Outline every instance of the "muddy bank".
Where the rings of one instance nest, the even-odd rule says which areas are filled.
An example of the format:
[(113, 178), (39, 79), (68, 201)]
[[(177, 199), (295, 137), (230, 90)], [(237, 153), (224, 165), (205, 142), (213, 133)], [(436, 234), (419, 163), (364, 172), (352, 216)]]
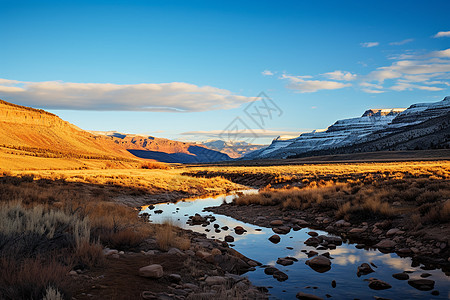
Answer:
[(417, 231), (409, 231), (407, 225), (410, 219), (401, 217), (391, 220), (382, 220), (352, 223), (337, 219), (311, 209), (307, 209), (303, 211), (289, 210), (284, 210), (279, 206), (265, 206), (254, 204), (240, 206), (230, 203), (215, 207), (210, 207), (205, 210), (229, 216), (247, 223), (270, 228), (283, 239), (283, 235), (291, 230), (298, 230), (303, 227), (307, 227), (319, 230), (323, 230), (341, 237), (346, 241), (353, 243), (362, 248), (376, 248), (385, 253), (395, 252), (402, 257), (411, 257), (414, 264), (423, 263), (429, 269), (442, 268), (445, 273), (450, 273), (450, 226), (446, 224), (424, 227)]
[[(227, 243), (210, 239), (201, 234), (189, 231), (185, 231), (191, 242), (189, 249), (183, 250), (176, 248), (164, 250), (159, 247), (156, 238), (148, 238), (134, 251), (119, 251), (115, 249), (103, 249), (106, 259), (103, 266), (89, 270), (73, 270), (69, 275), (74, 292), (73, 299), (213, 299), (267, 299), (267, 290), (263, 287), (255, 287), (243, 274), (254, 269), (254, 262), (236, 251), (228, 247)], [(150, 270), (146, 272), (143, 267), (157, 268), (157, 271)]]

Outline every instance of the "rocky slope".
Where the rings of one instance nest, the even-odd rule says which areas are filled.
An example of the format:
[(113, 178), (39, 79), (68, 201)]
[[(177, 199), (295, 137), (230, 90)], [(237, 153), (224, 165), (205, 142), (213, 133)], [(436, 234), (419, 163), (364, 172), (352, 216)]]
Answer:
[(411, 105), (408, 109), (375, 109), (367, 110), (361, 117), (342, 120), (336, 122), (325, 130), (318, 130), (308, 133), (304, 133), (294, 139), (285, 140), (275, 139), (269, 147), (247, 154), (244, 159), (282, 158), (332, 154), (388, 150), (410, 150), (440, 148), (447, 148), (450, 144), (450, 96), (441, 101), (434, 103), (424, 103)]

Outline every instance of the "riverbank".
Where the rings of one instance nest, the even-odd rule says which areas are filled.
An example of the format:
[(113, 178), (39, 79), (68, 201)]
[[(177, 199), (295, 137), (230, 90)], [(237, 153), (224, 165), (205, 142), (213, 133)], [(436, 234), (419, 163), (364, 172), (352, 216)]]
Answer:
[(70, 181), (65, 179), (36, 178), (28, 175), (20, 176), (3, 175), (0, 179), (1, 216), (0, 233), (3, 242), (0, 246), (0, 266), (6, 276), (0, 276), (0, 295), (6, 299), (39, 299), (45, 296), (61, 299), (206, 299), (213, 298), (266, 299), (265, 289), (255, 287), (241, 275), (254, 267), (250, 260), (220, 241), (207, 239), (204, 235), (180, 229), (170, 223), (152, 224), (138, 215), (138, 211), (115, 201), (113, 196), (136, 190), (120, 186)]

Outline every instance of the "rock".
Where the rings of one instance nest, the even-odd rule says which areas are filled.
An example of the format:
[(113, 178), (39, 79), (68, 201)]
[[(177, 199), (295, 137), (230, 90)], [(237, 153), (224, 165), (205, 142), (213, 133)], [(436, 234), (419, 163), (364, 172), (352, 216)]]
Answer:
[(304, 263), (306, 264), (311, 267), (311, 268), (317, 272), (322, 273), (329, 271), (331, 268), (331, 261), (327, 257), (320, 255), (315, 257), (310, 260), (308, 260)]
[(401, 272), (403, 273), (396, 273), (391, 276), (395, 278), (395, 279), (402, 280), (407, 280), (409, 279), (409, 275), (406, 273), (405, 273)]
[(309, 235), (313, 237), (315, 237), (319, 235), (318, 233), (314, 231), (311, 231), (307, 233)]
[(226, 231), (230, 228), (228, 226), (224, 226), (220, 228), (223, 230)]
[(114, 259), (119, 259), (120, 257), (120, 255), (118, 254), (114, 254), (107, 256), (110, 257)]
[(308, 238), (304, 243), (309, 246), (318, 246), (320, 243), (319, 239), (316, 237), (310, 237), (312, 238)]
[(346, 220), (340, 220), (336, 222), (335, 225), (337, 227), (350, 227), (351, 225), (350, 223), (345, 221)]
[(269, 237), (269, 241), (271, 241), (271, 242), (276, 244), (280, 242), (281, 238), (277, 235), (271, 235), (273, 236)]
[(225, 285), (227, 281), (226, 278), (219, 276), (208, 276), (205, 281), (207, 285), (211, 285), (209, 286), (216, 285)]
[(118, 250), (106, 248), (104, 250), (103, 248), (103, 253), (105, 256), (109, 256), (114, 254), (118, 254), (119, 253)]
[(78, 273), (76, 271), (72, 270), (67, 274), (74, 276), (72, 275), (78, 275)]
[(428, 279), (410, 279), (408, 282), (409, 285), (419, 290), (424, 291), (428, 291), (433, 289), (434, 287), (435, 281)]
[(386, 282), (374, 278), (370, 278), (369, 281), (369, 288), (376, 290), (382, 290), (391, 288), (392, 286)]
[(169, 278), (170, 281), (174, 283), (178, 283), (181, 282), (181, 276), (178, 274), (170, 274), (168, 278)]
[(273, 277), (279, 281), (284, 281), (288, 279), (288, 275), (281, 271), (277, 270), (273, 273)]
[(246, 230), (241, 226), (236, 226), (234, 229), (236, 234), (240, 235), (247, 231), (248, 230)]
[(218, 224), (213, 224), (213, 227), (217, 229), (221, 226)]
[(278, 269), (274, 267), (267, 267), (264, 269), (264, 273), (268, 275), (273, 275), (275, 271), (278, 271)]
[(318, 255), (318, 252), (312, 250), (307, 253), (308, 258)]
[(333, 288), (336, 288), (336, 284), (337, 285), (335, 280), (332, 280), (331, 285)]
[(355, 248), (359, 249), (363, 249), (365, 246), (365, 244), (357, 244), (356, 246), (355, 244)]
[(375, 247), (385, 249), (390, 249), (395, 247), (396, 245), (397, 244), (393, 241), (389, 239), (384, 239), (375, 245)]
[(159, 209), (161, 210), (155, 210), (154, 213), (157, 214), (162, 214), (163, 212), (163, 210)]
[(291, 265), (292, 265), (294, 261), (289, 259), (282, 258), (278, 258), (278, 261), (277, 259), (276, 263), (284, 266)]
[(391, 228), (393, 229), (389, 229), (386, 233), (386, 236), (390, 237), (395, 235), (399, 233), (398, 232), (402, 231), (401, 230), (397, 228)]
[(282, 226), (278, 227), (272, 228), (273, 232), (277, 233), (278, 234), (288, 234), (290, 232), (291, 228), (288, 226)]
[(398, 249), (396, 252), (400, 254), (407, 255), (411, 253), (412, 252), (410, 248), (400, 248), (402, 249)]
[(185, 255), (180, 249), (176, 248), (172, 248), (170, 249), (169, 249), (167, 253), (173, 255), (181, 256), (185, 256)]
[(153, 264), (140, 268), (139, 271), (139, 275), (143, 277), (152, 278), (157, 279), (162, 277), (163, 275), (163, 269), (161, 265), (157, 264)]
[(430, 293), (434, 296), (439, 296), (440, 294), (440, 292), (438, 290), (434, 290)]
[(367, 227), (363, 227), (361, 228), (353, 228), (348, 232), (351, 233), (357, 233), (355, 234), (361, 233), (367, 230)]
[(374, 272), (374, 271), (369, 264), (365, 263), (364, 263), (360, 265), (357, 270), (357, 276), (360, 277), (362, 275), (366, 275), (371, 273)]
[(195, 214), (191, 219), (192, 224), (195, 225), (199, 225), (205, 223), (207, 221), (206, 218), (205, 218), (198, 214)]
[(224, 237), (224, 240), (227, 242), (234, 242), (234, 237), (229, 235), (228, 235)]
[(221, 255), (222, 253), (219, 249), (215, 248), (211, 251), (211, 255), (215, 256), (216, 255)]
[(211, 263), (214, 262), (214, 256), (211, 254), (207, 252), (203, 251), (197, 251), (196, 254), (196, 256), (206, 261)]
[(251, 267), (255, 267), (259, 265), (261, 264), (257, 262), (252, 260), (250, 260), (247, 262)]
[(432, 274), (428, 273), (422, 273), (420, 276), (420, 277), (425, 278), (432, 276)]
[(284, 224), (282, 220), (274, 220), (269, 223), (271, 227), (272, 226), (282, 226)]
[(296, 294), (296, 298), (303, 300), (323, 300), (323, 298), (317, 296), (312, 294), (302, 293), (304, 292), (299, 292)]

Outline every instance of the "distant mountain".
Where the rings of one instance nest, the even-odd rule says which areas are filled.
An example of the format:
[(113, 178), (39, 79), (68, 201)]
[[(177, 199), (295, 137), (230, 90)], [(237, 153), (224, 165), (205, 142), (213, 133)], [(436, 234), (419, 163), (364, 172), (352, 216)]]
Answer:
[(231, 159), (228, 155), (219, 151), (209, 149), (206, 145), (191, 143), (187, 142), (183, 142), (149, 136), (129, 134), (120, 133), (115, 131), (104, 132), (98, 131), (90, 131), (91, 133), (102, 136), (107, 136), (113, 139), (114, 142), (127, 150), (134, 155), (141, 158), (150, 159), (168, 163), (206, 163), (222, 161), (226, 161)]
[(214, 150), (219, 151), (226, 154), (232, 158), (238, 158), (251, 152), (267, 146), (263, 145), (251, 144), (242, 141), (238, 142), (228, 142), (221, 140), (213, 140), (201, 143), (208, 148)]
[(406, 150), (444, 148), (450, 147), (450, 97), (445, 97), (442, 101), (434, 103), (423, 103), (411, 105), (408, 109), (399, 108), (393, 109), (369, 109), (361, 117), (341, 120), (336, 122), (325, 130), (318, 130), (308, 133), (303, 133), (297, 138), (285, 140), (276, 139), (267, 147), (244, 156), (244, 159), (258, 159), (300, 157), (320, 155), (388, 150)]

